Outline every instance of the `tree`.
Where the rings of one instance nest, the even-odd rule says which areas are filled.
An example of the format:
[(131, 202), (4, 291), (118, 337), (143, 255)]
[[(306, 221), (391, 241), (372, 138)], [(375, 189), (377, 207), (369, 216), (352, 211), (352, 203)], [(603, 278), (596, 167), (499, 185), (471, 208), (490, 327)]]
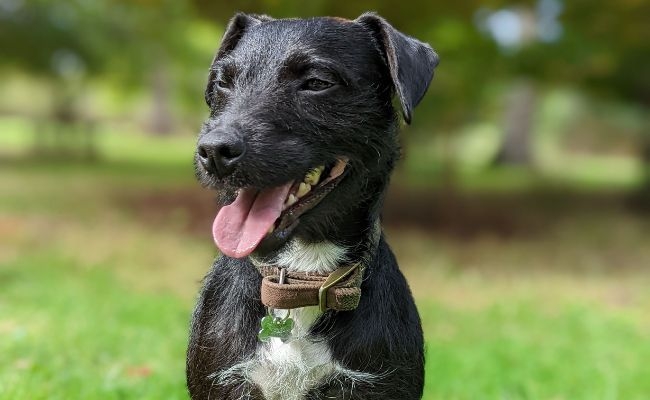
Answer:
[(186, 73), (205, 70), (205, 52), (195, 48), (185, 35), (194, 19), (193, 9), (187, 2), (167, 0), (133, 1), (122, 0), (72, 1), (35, 0), (28, 2), (11, 2), (12, 6), (0, 7), (0, 46), (3, 50), (3, 68), (8, 69), (19, 69), (40, 77), (50, 83), (54, 104), (51, 117), (62, 122), (58, 115), (69, 115), (68, 121), (80, 118), (74, 104), (87, 83), (94, 79), (113, 79), (121, 90), (138, 90), (150, 85), (154, 101), (153, 126), (160, 132), (169, 132), (173, 126), (170, 103), (172, 94), (185, 94), (187, 90), (177, 86), (188, 84), (184, 79), (173, 80), (175, 74), (169, 71), (182, 70)]

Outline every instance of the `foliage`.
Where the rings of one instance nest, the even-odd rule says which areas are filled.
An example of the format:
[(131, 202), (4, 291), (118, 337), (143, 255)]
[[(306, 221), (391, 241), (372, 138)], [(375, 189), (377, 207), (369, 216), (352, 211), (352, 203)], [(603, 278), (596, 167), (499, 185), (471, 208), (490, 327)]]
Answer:
[[(633, 0), (610, 2), (543, 0), (514, 1), (410, 2), (391, 0), (350, 2), (317, 0), (306, 3), (302, 1), (239, 0), (230, 2), (218, 2), (202, 0), (142, 0), (138, 1), (112, 0), (59, 2), (50, 0), (12, 1), (0, 8), (0, 44), (4, 51), (3, 64), (21, 68), (50, 77), (79, 74), (114, 79), (117, 90), (148, 87), (161, 67), (174, 88), (174, 94), (186, 105), (185, 113), (195, 114), (200, 104), (197, 100), (211, 55), (217, 47), (218, 31), (207, 27), (223, 26), (235, 11), (266, 13), (278, 17), (332, 15), (354, 18), (368, 10), (377, 11), (401, 30), (431, 43), (440, 54), (442, 60), (429, 95), (425, 98), (414, 124), (419, 128), (435, 123), (440, 128), (456, 127), (465, 122), (491, 118), (500, 101), (499, 88), (524, 75), (541, 86), (558, 85), (577, 86), (629, 102), (647, 104), (650, 97), (650, 79), (645, 71), (650, 68), (649, 31), (645, 16), (650, 15), (648, 2)], [(502, 48), (483, 28), (484, 17), (499, 10), (521, 11), (540, 19), (540, 4), (555, 1), (560, 10), (559, 21), (561, 33), (555, 40), (529, 40), (515, 48)], [(529, 29), (545, 29), (536, 25)]]
[(203, 0), (192, 0), (198, 9), (223, 23), (237, 10), (270, 14), (277, 17), (332, 15), (354, 18), (368, 10), (377, 11), (401, 30), (431, 43), (441, 56), (441, 64), (432, 88), (432, 95), (425, 98), (425, 118), (438, 122), (450, 121), (454, 124), (477, 116), (474, 108), (485, 101), (492, 86), (519, 76), (526, 76), (540, 83), (577, 85), (597, 89), (605, 94), (617, 96), (631, 102), (648, 102), (650, 88), (650, 79), (646, 72), (650, 67), (650, 25), (646, 22), (650, 11), (650, 4), (644, 1), (630, 0), (617, 2), (599, 1), (569, 1), (558, 3), (561, 10), (560, 18), (563, 34), (555, 41), (532, 40), (515, 51), (505, 51), (479, 29), (480, 15), (500, 9), (524, 9), (533, 12), (541, 5), (539, 1), (486, 1), (441, 2), (419, 1), (407, 2), (392, 0), (351, 2), (337, 1), (313, 1), (307, 6), (301, 1), (244, 0), (231, 2), (215, 2)]
[(173, 98), (181, 107), (191, 99), (195, 109), (194, 100), (200, 96), (202, 83), (218, 34), (193, 19), (193, 10), (186, 2), (169, 0), (139, 1), (106, 0), (90, 1), (75, 0), (66, 2), (46, 0), (29, 0), (25, 2), (15, 0), (0, 8), (0, 45), (3, 49), (3, 58), (0, 67), (10, 72), (18, 70), (42, 77), (54, 84), (54, 97), (87, 95), (89, 79), (113, 82), (112, 91), (122, 94), (144, 89), (157, 84), (162, 79), (164, 85), (171, 86)]

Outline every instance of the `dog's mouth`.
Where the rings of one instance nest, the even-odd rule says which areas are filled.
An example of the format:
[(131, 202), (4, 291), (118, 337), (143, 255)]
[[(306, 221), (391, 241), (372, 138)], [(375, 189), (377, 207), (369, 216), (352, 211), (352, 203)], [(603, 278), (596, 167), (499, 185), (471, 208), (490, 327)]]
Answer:
[(236, 199), (229, 205), (222, 207), (213, 222), (213, 237), (216, 244), (224, 255), (235, 258), (243, 258), (255, 251), (263, 254), (275, 250), (285, 243), (299, 222), (299, 217), (319, 204), (343, 179), (347, 170), (348, 158), (340, 158), (327, 165), (322, 165), (311, 169), (299, 180), (292, 180), (280, 186), (262, 189), (248, 188), (239, 189)]

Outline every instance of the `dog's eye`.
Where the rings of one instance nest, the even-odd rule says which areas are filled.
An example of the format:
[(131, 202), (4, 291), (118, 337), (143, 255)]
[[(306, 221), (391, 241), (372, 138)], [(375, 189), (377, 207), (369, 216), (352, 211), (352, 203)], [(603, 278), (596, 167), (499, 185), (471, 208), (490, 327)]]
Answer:
[(219, 88), (224, 89), (228, 89), (226, 90), (232, 89), (233, 85), (232, 80), (227, 77), (223, 76), (218, 78), (216, 83)]
[(318, 91), (322, 91), (331, 87), (335, 84), (320, 79), (314, 78), (313, 78), (304, 82), (304, 83), (301, 88), (302, 90), (313, 91), (317, 92)]

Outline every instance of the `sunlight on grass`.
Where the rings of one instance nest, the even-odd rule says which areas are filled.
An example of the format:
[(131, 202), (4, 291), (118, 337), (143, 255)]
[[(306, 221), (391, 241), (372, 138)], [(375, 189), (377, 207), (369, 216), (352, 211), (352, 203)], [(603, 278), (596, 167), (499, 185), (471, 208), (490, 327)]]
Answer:
[[(423, 136), (406, 149), (407, 155), (398, 169), (401, 182), (437, 188), (444, 181), (445, 167), (441, 160), (449, 156), (455, 163), (453, 173), (459, 188), (464, 190), (515, 191), (527, 190), (542, 186), (561, 185), (575, 189), (629, 189), (640, 183), (642, 176), (640, 164), (635, 158), (627, 156), (591, 156), (558, 152), (558, 143), (543, 136), (538, 140), (544, 144), (537, 147), (542, 154), (536, 155), (537, 165), (532, 168), (510, 166), (491, 168), (490, 164), (498, 147), (499, 131), (495, 125), (485, 123), (481, 125), (469, 126), (447, 138), (443, 135)], [(102, 164), (89, 167), (105, 170), (110, 173), (131, 174), (136, 167), (142, 170), (138, 173), (158, 172), (163, 180), (165, 175), (190, 177), (192, 173), (193, 152), (197, 138), (193, 135), (151, 136), (134, 130), (110, 125), (101, 127), (94, 133)], [(34, 140), (34, 127), (22, 118), (0, 118), (0, 154), (22, 154), (29, 151)], [(57, 168), (67, 169), (66, 164)]]
[[(191, 166), (196, 139), (193, 135), (180, 135), (158, 136), (146, 135), (139, 131), (135, 131), (131, 126), (124, 127), (113, 124), (99, 127), (97, 131), (92, 133), (101, 160), (108, 163), (133, 164), (145, 165), (152, 164), (159, 166), (171, 165), (176, 167)], [(21, 118), (0, 118), (0, 154), (23, 154), (29, 151), (33, 146), (38, 125)], [(51, 134), (39, 133), (38, 138), (46, 141), (48, 145), (55, 139)], [(65, 133), (60, 136), (63, 141), (69, 140)]]

